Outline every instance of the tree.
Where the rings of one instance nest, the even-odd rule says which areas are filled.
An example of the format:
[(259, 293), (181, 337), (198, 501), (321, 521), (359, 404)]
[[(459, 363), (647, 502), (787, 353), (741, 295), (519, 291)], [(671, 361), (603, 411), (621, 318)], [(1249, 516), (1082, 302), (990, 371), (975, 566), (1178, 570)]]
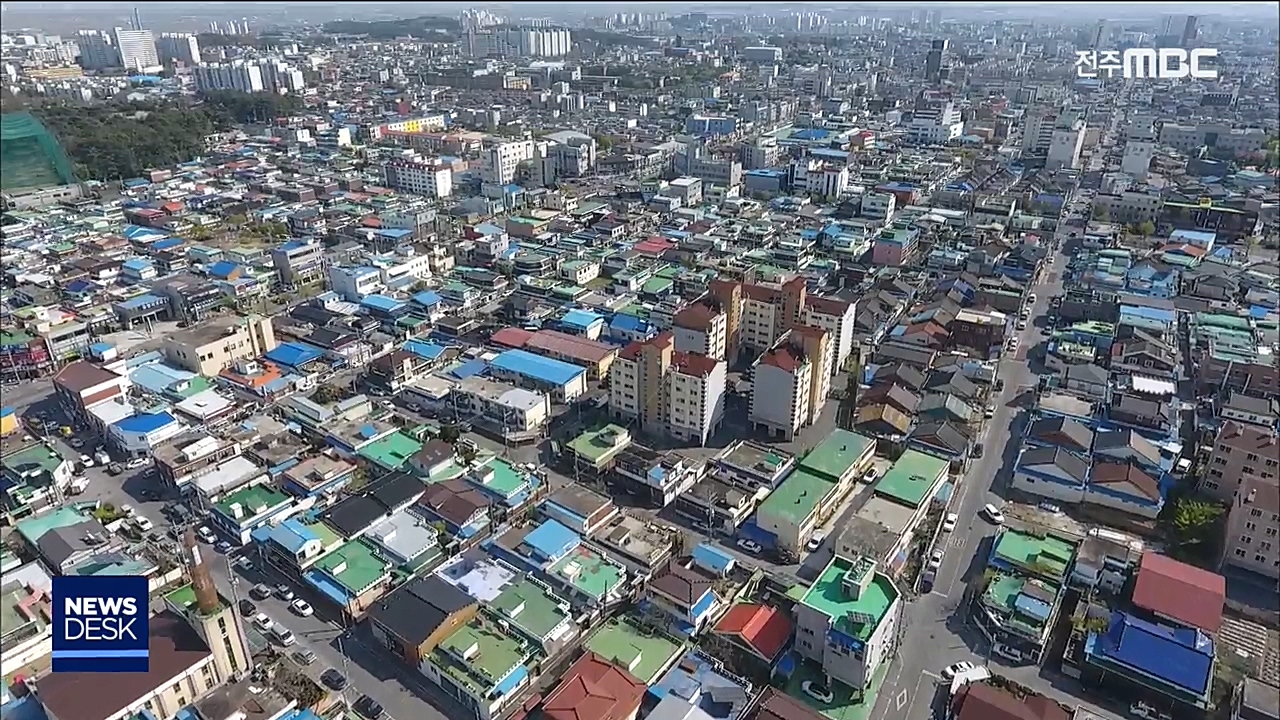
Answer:
[(445, 425), (440, 428), (440, 439), (446, 443), (455, 444), (461, 438), (461, 433), (458, 427), (454, 425)]
[(477, 449), (473, 444), (465, 443), (457, 446), (457, 452), (459, 456), (463, 461), (465, 465), (470, 466), (476, 459), (478, 455)]
[(1094, 206), (1092, 209), (1093, 218), (1101, 222), (1105, 222), (1109, 221), (1109, 214), (1106, 208), (1101, 206)]
[(614, 140), (608, 135), (597, 133), (592, 136), (596, 142), (598, 151), (601, 153), (606, 153), (610, 152), (614, 145)]
[(312, 394), (310, 399), (314, 402), (323, 405), (341, 401), (345, 395), (341, 389), (332, 385), (326, 384), (318, 387)]
[(352, 477), (347, 486), (347, 490), (353, 492), (359, 491), (369, 484), (370, 477), (370, 473), (367, 467), (362, 464), (357, 466), (353, 473)]
[(1172, 544), (1172, 554), (1188, 560), (1210, 561), (1215, 555), (1219, 522), (1225, 513), (1223, 507), (1213, 503), (1187, 497), (1175, 499), (1172, 510), (1164, 514), (1161, 519), (1165, 527), (1165, 532)]
[(1152, 221), (1148, 220), (1139, 224), (1137, 228), (1137, 232), (1142, 238), (1147, 238), (1155, 234), (1156, 228)]

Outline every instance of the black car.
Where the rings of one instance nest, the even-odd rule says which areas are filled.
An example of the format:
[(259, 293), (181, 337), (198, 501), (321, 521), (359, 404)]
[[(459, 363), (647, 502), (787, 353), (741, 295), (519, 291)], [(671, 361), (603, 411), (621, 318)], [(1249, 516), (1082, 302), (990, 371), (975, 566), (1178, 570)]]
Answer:
[(353, 709), (360, 715), (371, 720), (377, 720), (383, 715), (384, 709), (379, 703), (367, 695), (362, 695), (353, 705)]
[(340, 672), (334, 668), (330, 668), (323, 673), (320, 677), (321, 682), (327, 687), (336, 691), (340, 691), (347, 686), (347, 678)]
[(239, 602), (239, 609), (242, 615), (248, 617), (254, 615), (257, 611), (256, 606), (253, 602), (247, 599), (241, 599)]
[(972, 458), (982, 458), (984, 451), (984, 447), (983, 443), (978, 443), (973, 446), (971, 453)]

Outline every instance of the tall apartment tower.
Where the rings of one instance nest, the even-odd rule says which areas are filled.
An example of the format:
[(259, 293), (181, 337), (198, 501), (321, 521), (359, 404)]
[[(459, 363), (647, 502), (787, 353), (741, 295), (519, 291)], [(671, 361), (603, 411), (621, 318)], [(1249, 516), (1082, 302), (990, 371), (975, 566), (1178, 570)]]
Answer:
[(150, 31), (146, 30), (128, 30), (121, 28), (115, 28), (116, 46), (119, 52), (121, 65), (127, 69), (138, 71), (154, 67), (160, 64), (155, 40)]
[(933, 40), (929, 51), (926, 56), (925, 76), (928, 81), (933, 82), (937, 82), (941, 80), (943, 59), (947, 48), (947, 40)]
[(1198, 37), (1198, 17), (1194, 15), (1188, 15), (1184, 24), (1181, 35), (1181, 46), (1188, 49), (1193, 47)]

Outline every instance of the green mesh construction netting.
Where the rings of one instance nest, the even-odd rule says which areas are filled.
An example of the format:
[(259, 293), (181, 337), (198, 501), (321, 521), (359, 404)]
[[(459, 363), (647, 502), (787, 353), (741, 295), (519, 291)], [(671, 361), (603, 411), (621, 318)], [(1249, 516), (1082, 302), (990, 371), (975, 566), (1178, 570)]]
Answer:
[(76, 182), (71, 163), (62, 147), (39, 120), (29, 113), (8, 113), (0, 116), (0, 190), (8, 192), (42, 187), (72, 184)]

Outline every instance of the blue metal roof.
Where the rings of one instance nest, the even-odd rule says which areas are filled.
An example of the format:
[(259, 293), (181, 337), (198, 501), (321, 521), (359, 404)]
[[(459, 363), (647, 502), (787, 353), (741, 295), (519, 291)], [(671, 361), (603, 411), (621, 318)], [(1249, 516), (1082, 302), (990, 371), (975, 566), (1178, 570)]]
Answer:
[(306, 363), (321, 357), (323, 353), (319, 350), (307, 345), (296, 343), (284, 343), (264, 355), (266, 359), (272, 362), (291, 367), (298, 367)]
[(406, 351), (429, 360), (434, 360), (439, 358), (446, 350), (446, 346), (414, 339), (410, 339), (403, 344), (402, 349)]
[(150, 294), (145, 294), (120, 302), (118, 305), (122, 308), (130, 310), (142, 309), (148, 307), (159, 305), (167, 304), (168, 300), (162, 297)]
[(1207, 694), (1213, 674), (1214, 646), (1210, 637), (1197, 629), (1169, 627), (1146, 621), (1121, 611), (1112, 614), (1109, 628), (1105, 634), (1091, 633), (1086, 643), (1086, 654), (1125, 667), (1182, 689), (1196, 696)]
[(381, 295), (368, 295), (361, 299), (361, 305), (368, 308), (379, 310), (386, 312), (394, 312), (403, 308), (405, 304), (393, 298)]
[(229, 277), (239, 267), (237, 263), (229, 261), (217, 261), (208, 267), (207, 271), (210, 276), (222, 279)]
[(581, 542), (580, 536), (569, 528), (555, 520), (549, 519), (528, 533), (524, 539), (524, 544), (535, 551), (543, 558), (560, 558)]
[(490, 363), (494, 368), (518, 374), (555, 385), (565, 385), (586, 372), (584, 368), (564, 362), (534, 354), (523, 350), (516, 349), (501, 353)]
[(464, 379), (482, 374), (489, 368), (483, 360), (473, 359), (462, 363), (452, 370), (450, 373), (459, 379)]
[(592, 324), (603, 319), (601, 315), (585, 310), (575, 309), (567, 312), (561, 319), (564, 324), (582, 328), (587, 328)]
[(170, 237), (157, 241), (151, 245), (152, 251), (162, 251), (171, 249), (182, 245), (186, 242), (183, 239)]
[(411, 300), (416, 303), (424, 307), (433, 307), (440, 304), (442, 300), (439, 294), (432, 290), (425, 290), (412, 296)]
[(152, 263), (148, 260), (143, 258), (133, 258), (122, 263), (122, 266), (126, 269), (137, 271), (145, 270), (152, 267)]
[(149, 434), (177, 421), (173, 416), (166, 412), (158, 413), (141, 413), (125, 418), (114, 423), (115, 427), (124, 432), (143, 434)]

